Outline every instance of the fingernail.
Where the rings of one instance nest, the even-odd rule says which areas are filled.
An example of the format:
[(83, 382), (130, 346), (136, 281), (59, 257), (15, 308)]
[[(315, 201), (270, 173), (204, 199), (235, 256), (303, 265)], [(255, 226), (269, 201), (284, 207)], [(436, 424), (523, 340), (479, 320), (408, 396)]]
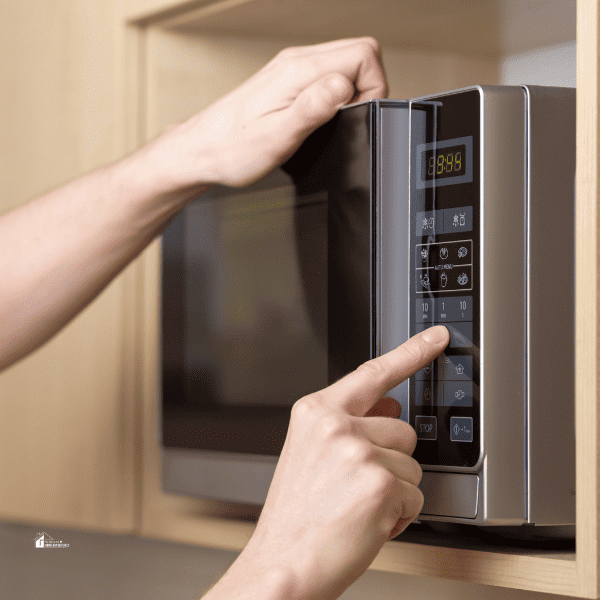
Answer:
[(429, 343), (438, 343), (450, 340), (449, 339), (449, 331), (445, 326), (439, 325), (437, 326), (431, 327), (423, 331), (421, 335), (424, 340)]

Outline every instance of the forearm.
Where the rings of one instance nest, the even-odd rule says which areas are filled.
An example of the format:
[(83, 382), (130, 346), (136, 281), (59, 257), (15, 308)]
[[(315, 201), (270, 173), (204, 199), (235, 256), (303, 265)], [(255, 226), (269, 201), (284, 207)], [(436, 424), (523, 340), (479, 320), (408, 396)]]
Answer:
[(93, 299), (127, 263), (135, 257), (165, 226), (173, 215), (190, 199), (205, 191), (211, 182), (239, 187), (256, 181), (290, 156), (310, 132), (329, 119), (346, 103), (386, 95), (386, 86), (377, 44), (373, 39), (338, 41), (313, 47), (291, 49), (277, 56), (247, 82), (207, 109), (167, 131), (156, 140), (133, 155), (51, 192), (0, 218), (0, 370), (46, 341)]
[(157, 163), (155, 148), (151, 147), (52, 191), (0, 217), (0, 275), (2, 292), (0, 296), (0, 369), (6, 367), (45, 342), (89, 303), (166, 225), (174, 214), (190, 198), (200, 193), (209, 187), (199, 184), (193, 188), (177, 189), (175, 181), (168, 181)]

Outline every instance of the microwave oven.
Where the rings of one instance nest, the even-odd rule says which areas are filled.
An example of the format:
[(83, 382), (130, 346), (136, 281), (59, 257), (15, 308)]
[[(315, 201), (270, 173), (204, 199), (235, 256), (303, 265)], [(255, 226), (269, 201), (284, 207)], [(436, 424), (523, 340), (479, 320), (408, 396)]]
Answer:
[(375, 100), (342, 108), (334, 119), (313, 133), (285, 165), (256, 185), (240, 190), (218, 188), (195, 200), (172, 223), (162, 240), (162, 387), (160, 431), (163, 487), (170, 492), (251, 504), (263, 504), (284, 441), (292, 404), (300, 397), (324, 387), (371, 358), (388, 351), (430, 325), (445, 324), (450, 332), (450, 345), (440, 357), (390, 392), (402, 405), (402, 417), (415, 428), (418, 440), (414, 456), (424, 468), (421, 486), (425, 501), (419, 520), (484, 525), (569, 525), (575, 521), (574, 354), (574, 235), (575, 89), (528, 86), (477, 86), (407, 101)]

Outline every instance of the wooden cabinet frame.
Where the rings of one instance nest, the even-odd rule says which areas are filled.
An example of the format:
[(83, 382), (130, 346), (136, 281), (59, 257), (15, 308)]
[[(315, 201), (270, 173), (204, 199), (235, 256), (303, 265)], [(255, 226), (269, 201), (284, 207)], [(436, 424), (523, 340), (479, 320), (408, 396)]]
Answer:
[[(556, 554), (513, 550), (509, 552), (490, 547), (479, 550), (390, 542), (385, 545), (371, 567), (378, 570), (588, 598), (598, 598), (600, 594), (599, 535), (598, 503), (599, 493), (599, 417), (598, 413), (599, 277), (598, 151), (599, 137), (599, 0), (580, 0), (577, 4), (577, 97), (576, 306), (576, 364), (577, 514), (576, 551)], [(137, 530), (143, 535), (240, 551), (252, 533), (253, 526), (244, 520), (249, 510), (170, 496), (160, 491), (156, 414), (158, 351), (159, 278), (158, 273), (159, 247), (154, 243), (137, 262), (136, 329), (138, 333), (135, 341), (140, 369), (137, 401), (141, 420), (138, 432), (138, 463), (140, 469)], [(162, 0), (130, 0), (127, 30), (127, 82), (126, 98), (129, 146), (147, 140), (148, 34), (152, 28), (179, 25), (253, 2), (259, 3), (264, 0), (227, 0), (220, 2), (178, 2)]]

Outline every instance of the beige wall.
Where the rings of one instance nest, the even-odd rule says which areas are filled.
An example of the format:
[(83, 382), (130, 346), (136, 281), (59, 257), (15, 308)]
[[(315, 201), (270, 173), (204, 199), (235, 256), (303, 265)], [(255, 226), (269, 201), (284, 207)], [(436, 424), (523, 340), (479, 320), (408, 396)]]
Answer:
[[(130, 383), (133, 369), (124, 355), (123, 334), (130, 320), (125, 313), (125, 279), (119, 278), (88, 308), (46, 346), (0, 375), (0, 518), (14, 518), (112, 530), (131, 530), (133, 522), (133, 449)], [(0, 213), (56, 185), (115, 158), (120, 150), (119, 116), (121, 39), (116, 28), (119, 0), (31, 0), (27, 2), (2, 2), (0, 29)]]

